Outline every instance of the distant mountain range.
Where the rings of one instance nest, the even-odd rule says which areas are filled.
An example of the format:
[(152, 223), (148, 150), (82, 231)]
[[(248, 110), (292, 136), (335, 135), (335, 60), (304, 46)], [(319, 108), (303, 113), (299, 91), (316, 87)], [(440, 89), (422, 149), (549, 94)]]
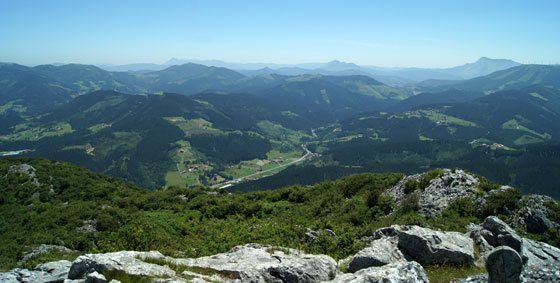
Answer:
[(537, 84), (542, 85), (556, 87), (560, 87), (560, 65), (522, 65), (495, 72), (488, 75), (479, 77), (464, 81), (440, 81), (424, 82), (422, 86), (424, 90), (440, 90), (452, 88), (473, 91), (492, 92), (502, 90), (522, 88)]
[(362, 66), (352, 63), (337, 61), (337, 60), (325, 63), (284, 64), (262, 63), (234, 63), (217, 60), (184, 60), (174, 58), (160, 65), (154, 64), (103, 65), (99, 66), (109, 71), (153, 71), (162, 70), (170, 66), (191, 63), (231, 69), (239, 72), (248, 76), (253, 76), (267, 74), (276, 74), (289, 76), (307, 74), (336, 75), (364, 75), (373, 77), (387, 84), (396, 85), (408, 84), (430, 79), (441, 80), (463, 80), (486, 75), (496, 71), (502, 70), (520, 65), (519, 63), (505, 59), (492, 59), (483, 57), (473, 63), (470, 63), (460, 66), (449, 68), (390, 68), (371, 66)]
[[(0, 64), (0, 104), (17, 112), (35, 114), (51, 110), (77, 96), (97, 90), (112, 90), (131, 94), (168, 93), (177, 93), (187, 95), (191, 95), (204, 92), (213, 92), (232, 93), (236, 92), (260, 95), (270, 89), (287, 84), (293, 84), (297, 81), (307, 85), (311, 85), (327, 80), (352, 93), (376, 98), (382, 100), (388, 99), (393, 100), (403, 99), (411, 95), (410, 91), (387, 86), (369, 77), (363, 76), (341, 77), (314, 75), (286, 76), (269, 74), (249, 77), (235, 71), (221, 67), (206, 66), (192, 63), (188, 63), (181, 65), (175, 65), (159, 71), (141, 72), (110, 72), (94, 66), (73, 64), (57, 66), (51, 65), (42, 65), (34, 67), (30, 67), (14, 64)], [(310, 86), (317, 91), (321, 90), (319, 85)]]
[[(369, 169), (413, 172), (418, 169), (459, 166), (485, 173), (497, 172), (495, 176), (503, 182), (537, 190), (526, 183), (531, 174), (539, 174), (525, 164), (536, 164), (538, 170), (553, 171), (560, 160), (544, 164), (535, 155), (557, 156), (556, 144), (560, 142), (560, 66), (521, 65), (466, 80), (431, 79), (416, 83), (403, 79), (407, 85), (402, 87), (387, 85), (368, 72), (376, 69), (335, 61), (328, 64), (262, 69), (256, 75), (217, 66), (188, 63), (170, 66), (161, 70), (136, 72), (111, 72), (95, 66), (74, 64), (28, 67), (15, 64), (0, 64), (0, 154), (22, 154), (64, 160), (150, 187), (173, 185), (220, 184), (226, 180), (240, 180), (261, 172), (274, 174), (296, 163), (307, 162), (313, 166), (331, 166), (322, 176), (340, 176), (340, 168), (349, 171)], [(401, 72), (445, 73), (449, 76), (466, 77), (504, 67), (512, 62), (483, 58), (475, 63), (455, 68), (434, 70), (400, 69)], [(317, 170), (306, 166), (287, 168), (283, 180), (305, 175), (308, 169), (318, 179)], [(543, 175), (543, 181), (538, 185), (550, 188), (559, 182)], [(302, 73), (295, 75), (277, 74), (279, 69)]]

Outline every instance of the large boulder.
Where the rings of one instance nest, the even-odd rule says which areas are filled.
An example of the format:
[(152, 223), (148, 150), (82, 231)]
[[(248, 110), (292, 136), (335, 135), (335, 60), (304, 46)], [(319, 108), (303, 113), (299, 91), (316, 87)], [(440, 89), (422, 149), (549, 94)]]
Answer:
[[(462, 170), (458, 169), (451, 170), (449, 169), (442, 169), (439, 177), (434, 178), (425, 186), (414, 192), (418, 197), (419, 212), (424, 216), (431, 217), (438, 215), (450, 205), (454, 201), (458, 199), (467, 198), (471, 199), (477, 203), (482, 203), (485, 199), (479, 195), (479, 181), (477, 177)], [(398, 183), (387, 191), (386, 194), (390, 195), (399, 206), (411, 193), (407, 193), (407, 183), (412, 182), (421, 182), (425, 177), (427, 173), (423, 173), (405, 177)]]
[(85, 283), (106, 283), (107, 281), (104, 275), (94, 271), (94, 272), (87, 274), (86, 277)]
[(513, 214), (511, 224), (512, 228), (519, 228), (531, 233), (543, 233), (551, 229), (553, 229), (560, 232), (560, 224), (552, 220), (550, 210), (546, 205), (547, 202), (554, 202), (555, 200), (549, 196), (531, 194), (533, 195), (524, 195), (519, 202), (520, 209)]
[(523, 269), (523, 262), (521, 256), (513, 249), (507, 246), (502, 246), (493, 250), (486, 259), (486, 269), (488, 273), (488, 283), (516, 283), (520, 282), (520, 276)]
[(167, 266), (161, 266), (156, 264), (146, 263), (140, 259), (151, 258), (161, 259), (165, 257), (160, 253), (155, 251), (147, 252), (125, 251), (117, 252), (101, 254), (88, 254), (78, 257), (72, 264), (69, 271), (68, 276), (69, 279), (77, 279), (84, 278), (87, 274), (95, 272), (102, 273), (109, 270), (114, 271), (121, 271), (127, 274), (133, 275), (155, 277), (172, 277), (176, 275), (174, 271)]
[(49, 283), (62, 282), (66, 279), (71, 265), (71, 262), (64, 260), (60, 260), (62, 261), (51, 262), (39, 265), (32, 270), (24, 269), (15, 269), (9, 272), (4, 273), (0, 273), (0, 282), (20, 282), (18, 283), (25, 282), (23, 283), (42, 282)]
[(528, 239), (523, 238), (522, 243), (522, 248), (521, 252), (522, 256), (526, 259), (526, 266), (542, 266), (548, 264), (560, 265), (560, 249), (552, 246), (545, 243), (535, 241)]
[(474, 249), (473, 240), (462, 234), (457, 232), (442, 232), (416, 226), (403, 226), (399, 228), (398, 239), (398, 246), (404, 254), (409, 256), (416, 261), (422, 264), (437, 264), (460, 265), (471, 265), (474, 261)]
[(421, 265), (416, 262), (397, 261), (380, 267), (371, 267), (364, 269), (362, 269), (354, 273), (348, 273), (340, 274), (331, 282), (336, 283), (340, 282), (359, 283), (389, 283), (412, 282), (429, 282), (425, 271)]
[[(468, 235), (474, 240), (482, 254), (486, 256), (496, 248), (503, 246), (507, 246), (513, 249), (520, 254), (526, 266), (542, 266), (547, 264), (560, 265), (560, 249), (544, 243), (520, 237), (513, 229), (500, 219), (494, 216), (488, 216), (481, 225), (476, 225), (472, 224), (468, 226)], [(484, 256), (480, 258), (484, 260)]]
[(43, 273), (49, 274), (50, 277), (58, 280), (67, 278), (72, 262), (71, 262), (67, 260), (60, 260), (58, 261), (50, 262), (37, 265), (34, 269), (36, 271), (45, 272)]
[(331, 257), (324, 255), (309, 255), (297, 250), (289, 249), (277, 249), (270, 246), (266, 246), (257, 244), (246, 244), (248, 245), (238, 246), (228, 252), (211, 256), (191, 259), (182, 259), (166, 258), (173, 264), (193, 267), (215, 272), (216, 274), (229, 279), (238, 280), (242, 282), (314, 282), (331, 280), (335, 277), (337, 270), (337, 264)]
[(22, 265), (33, 258), (43, 254), (55, 251), (67, 254), (73, 252), (73, 251), (63, 246), (55, 245), (49, 245), (41, 244), (30, 251), (24, 254), (22, 258), (18, 263), (18, 265)]
[(518, 252), (521, 252), (521, 247), (522, 241), (521, 237), (517, 235), (517, 233), (504, 222), (495, 216), (488, 216), (481, 225), (484, 230), (482, 231), (482, 235), (491, 246), (496, 247), (504, 245), (510, 247)]
[(386, 238), (382, 238), (371, 242), (370, 246), (363, 249), (353, 256), (346, 260), (348, 263), (348, 267), (347, 271), (352, 273), (362, 269), (374, 266), (383, 266), (394, 262), (407, 260), (398, 248), (398, 242), (396, 238)]

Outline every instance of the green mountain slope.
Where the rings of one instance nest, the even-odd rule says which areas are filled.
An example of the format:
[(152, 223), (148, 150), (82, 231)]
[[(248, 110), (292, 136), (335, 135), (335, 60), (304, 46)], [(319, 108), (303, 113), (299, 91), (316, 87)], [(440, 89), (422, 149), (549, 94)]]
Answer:
[(4, 112), (9, 109), (21, 113), (27, 113), (34, 114), (49, 110), (58, 105), (62, 104), (70, 99), (72, 92), (64, 87), (61, 83), (53, 80), (46, 76), (36, 72), (30, 68), (15, 64), (0, 64), (0, 113)]
[(51, 113), (37, 118), (24, 121), (0, 137), (0, 147), (14, 150), (24, 148), (33, 149), (27, 155), (70, 161), (97, 171), (126, 179), (147, 187), (156, 187), (168, 184), (178, 185), (216, 183), (254, 173), (259, 170), (277, 168), (282, 169), (281, 165), (298, 159), (302, 155), (301, 142), (308, 134), (282, 125), (310, 124), (308, 118), (281, 114), (281, 110), (267, 107), (267, 102), (249, 95), (238, 95), (204, 94), (197, 96), (188, 96), (172, 94), (141, 96), (124, 94), (110, 91), (99, 91), (86, 95), (82, 95)]
[(554, 65), (521, 65), (519, 66), (504, 70), (495, 72), (491, 74), (462, 82), (439, 87), (439, 89), (445, 89), (454, 88), (463, 90), (474, 91), (493, 92), (503, 90), (518, 89), (538, 84), (543, 86), (560, 87), (560, 66)]

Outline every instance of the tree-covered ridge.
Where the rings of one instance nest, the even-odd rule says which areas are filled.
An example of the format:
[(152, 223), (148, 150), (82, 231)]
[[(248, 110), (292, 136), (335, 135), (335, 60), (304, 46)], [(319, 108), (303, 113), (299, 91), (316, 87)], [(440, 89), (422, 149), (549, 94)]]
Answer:
[[(453, 204), (438, 217), (427, 218), (419, 214), (413, 199), (398, 206), (384, 192), (402, 179), (403, 175), (391, 173), (378, 174), (368, 173), (349, 176), (330, 182), (325, 182), (310, 186), (292, 186), (277, 190), (248, 193), (229, 193), (225, 191), (200, 188), (183, 189), (174, 187), (150, 191), (61, 162), (38, 159), (1, 159), (0, 164), (0, 228), (0, 269), (13, 268), (25, 252), (40, 244), (62, 245), (81, 252), (101, 252), (121, 250), (159, 250), (165, 253), (191, 257), (224, 252), (236, 245), (253, 242), (301, 249), (313, 253), (324, 253), (340, 259), (358, 251), (365, 244), (357, 239), (369, 236), (378, 228), (396, 224), (415, 224), (450, 230), (463, 230), (466, 224), (479, 221), (488, 215), (507, 213), (518, 209), (520, 194), (512, 190), (494, 195), (488, 204), (478, 208), (468, 199)], [(480, 194), (497, 186), (486, 181), (480, 187)], [(552, 217), (557, 217), (558, 203), (551, 203)], [(557, 234), (548, 234), (542, 240), (557, 241)], [(319, 231), (315, 239), (311, 240), (308, 231)], [(440, 176), (439, 172), (433, 172), (428, 178)], [(326, 233), (326, 229), (332, 230), (336, 236)]]

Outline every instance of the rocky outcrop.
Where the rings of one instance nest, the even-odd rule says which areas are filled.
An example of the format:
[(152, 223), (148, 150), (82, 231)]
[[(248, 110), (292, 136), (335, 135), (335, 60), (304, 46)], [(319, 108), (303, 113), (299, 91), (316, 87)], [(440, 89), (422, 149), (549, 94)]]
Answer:
[(513, 249), (507, 246), (500, 246), (492, 251), (488, 256), (486, 260), (486, 269), (488, 273), (488, 283), (500, 283), (505, 282), (516, 283), (520, 282), (520, 277), (523, 267), (523, 262), (520, 255)]
[(514, 228), (519, 228), (531, 233), (543, 233), (551, 229), (553, 229), (560, 233), (560, 223), (551, 220), (551, 212), (548, 207), (547, 208), (545, 203), (555, 201), (551, 198), (543, 195), (524, 195), (519, 202), (521, 208), (512, 216), (511, 225)]
[(560, 249), (547, 244), (520, 237), (513, 229), (500, 219), (494, 216), (488, 216), (481, 225), (470, 225), (468, 228), (469, 232), (467, 233), (477, 244), (483, 256), (481, 260), (496, 248), (502, 246), (507, 246), (513, 249), (521, 255), (526, 266), (536, 266), (548, 263), (556, 264), (560, 264)]
[(424, 269), (421, 265), (416, 262), (397, 261), (386, 265), (362, 269), (354, 273), (339, 274), (332, 282), (335, 283), (341, 283), (345, 282), (354, 283), (387, 283), (410, 282), (429, 282)]
[(360, 251), (356, 254), (343, 261), (348, 263), (347, 271), (353, 273), (359, 270), (374, 266), (381, 266), (400, 261), (406, 261), (405, 257), (398, 248), (398, 239), (386, 237), (371, 242), (370, 246)]
[(40, 187), (40, 183), (36, 176), (36, 169), (32, 166), (28, 164), (24, 163), (23, 164), (15, 165), (10, 166), (8, 170), (8, 174), (12, 174), (17, 173), (27, 175), (31, 181), (36, 187)]
[(516, 232), (512, 229), (504, 222), (497, 217), (493, 216), (488, 216), (484, 221), (481, 226), (482, 226), (481, 234), (488, 243), (494, 247), (503, 246), (507, 246), (513, 249), (518, 252), (521, 252), (522, 239), (518, 236)]
[[(414, 192), (418, 197), (419, 212), (425, 216), (432, 217), (438, 215), (456, 199), (464, 198), (468, 198), (482, 202), (483, 198), (478, 195), (478, 190), (479, 180), (473, 175), (465, 172), (459, 169), (452, 170), (448, 169), (442, 169), (442, 175), (429, 181), (427, 186), (419, 190)], [(386, 193), (392, 196), (396, 203), (400, 205), (407, 197), (406, 188), (408, 182), (419, 182), (427, 175), (424, 173), (405, 177), (396, 185), (388, 190)]]
[(490, 274), (466, 278), (458, 282), (485, 282), (489, 279), (496, 282), (515, 282), (516, 277), (521, 282), (552, 281), (560, 279), (560, 249), (521, 237), (505, 223), (496, 217), (489, 217), (479, 225), (470, 224), (467, 235), (454, 232), (437, 231), (417, 226), (395, 225), (376, 230), (369, 246), (343, 261), (347, 273), (341, 273), (337, 264), (331, 257), (324, 255), (310, 255), (298, 250), (255, 244), (238, 246), (225, 253), (197, 258), (177, 258), (165, 256), (156, 251), (148, 252), (125, 251), (101, 254), (88, 254), (78, 257), (74, 262), (64, 261), (52, 262), (39, 265), (32, 270), (18, 269), (0, 274), (0, 282), (59, 282), (72, 283), (105, 282), (112, 278), (112, 274), (147, 277), (156, 282), (362, 282), (427, 282), (426, 273), (422, 266), (438, 264), (467, 266), (474, 262), (474, 244), (480, 248), (482, 260)]
[(9, 272), (4, 273), (0, 273), (0, 282), (12, 283), (21, 282), (27, 283), (27, 282), (31, 283), (42, 282), (48, 283), (63, 282), (67, 278), (68, 272), (72, 263), (70, 261), (62, 260), (61, 261), (51, 262), (39, 265), (32, 270), (22, 269), (15, 269)]
[(18, 265), (21, 265), (33, 258), (42, 254), (48, 253), (52, 251), (58, 251), (64, 253), (69, 253), (73, 252), (73, 251), (63, 246), (55, 245), (47, 245), (43, 244), (34, 248), (30, 251), (23, 255), (22, 259), (18, 262)]
[(88, 274), (87, 273), (85, 283), (106, 283), (107, 281), (104, 275), (97, 272), (93, 272)]
[(552, 246), (545, 243), (523, 238), (522, 243), (522, 248), (521, 253), (525, 259), (526, 265), (531, 266), (540, 266), (545, 265), (549, 263), (560, 265), (560, 249)]
[(172, 277), (176, 275), (175, 271), (168, 267), (155, 264), (147, 263), (140, 259), (153, 258), (160, 259), (165, 257), (161, 253), (153, 251), (149, 252), (123, 251), (122, 252), (118, 252), (102, 254), (87, 254), (79, 257), (73, 262), (68, 275), (68, 279), (78, 279), (85, 278), (87, 274), (95, 272), (102, 273), (106, 271), (120, 271), (131, 275), (155, 277)]
[(416, 226), (403, 226), (399, 228), (398, 239), (398, 247), (403, 253), (422, 264), (437, 264), (460, 265), (471, 265), (474, 261), (474, 251), (473, 240), (460, 233), (454, 232), (442, 232)]
[(213, 256), (190, 259), (179, 259), (167, 258), (173, 264), (211, 270), (221, 276), (246, 282), (314, 282), (330, 280), (335, 277), (337, 270), (337, 264), (331, 257), (324, 255), (309, 255), (297, 250), (289, 249), (276, 249), (270, 246), (265, 246), (257, 244), (249, 244), (236, 247), (226, 253), (218, 254)]
[(331, 237), (335, 237), (337, 236), (335, 232), (333, 230), (329, 229), (325, 229), (313, 230), (309, 228), (307, 228), (305, 235), (308, 241), (315, 241), (315, 240), (323, 235), (327, 235)]

